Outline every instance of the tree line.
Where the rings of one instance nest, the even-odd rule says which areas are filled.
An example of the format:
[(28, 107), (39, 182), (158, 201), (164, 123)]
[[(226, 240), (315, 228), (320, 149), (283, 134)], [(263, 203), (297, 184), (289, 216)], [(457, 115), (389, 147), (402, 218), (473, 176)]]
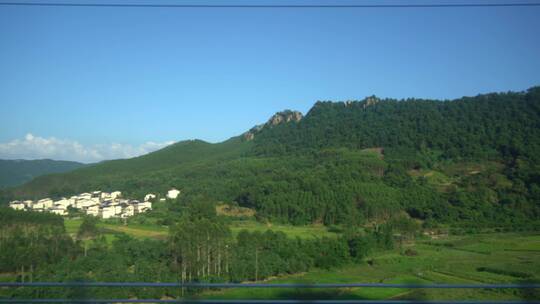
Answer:
[[(17, 281), (42, 281), (63, 282), (74, 281), (117, 282), (237, 282), (262, 280), (272, 276), (296, 273), (316, 268), (327, 269), (361, 261), (374, 250), (385, 249), (394, 247), (393, 228), (388, 224), (370, 232), (352, 230), (340, 237), (308, 239), (290, 238), (281, 232), (251, 232), (244, 230), (233, 236), (225, 220), (215, 214), (215, 209), (210, 205), (201, 204), (196, 206), (190, 206), (171, 229), (167, 240), (137, 239), (119, 233), (112, 243), (107, 243), (94, 218), (88, 217), (84, 219), (76, 236), (70, 237), (62, 226), (53, 231), (47, 231), (49, 217), (61, 218), (54, 215), (40, 214), (34, 218), (35, 234), (20, 234), (18, 229), (3, 230), (0, 272), (11, 272), (17, 274)], [(96, 297), (145, 297), (180, 296), (178, 289), (164, 289), (154, 290), (127, 288), (117, 289), (95, 288), (86, 289), (70, 288), (19, 288), (1, 291), (4, 296), (78, 298), (87, 296)], [(27, 213), (0, 208), (0, 214), (24, 218)], [(186, 289), (179, 292), (186, 296), (198, 291)], [(21, 225), (25, 220), (17, 220)]]

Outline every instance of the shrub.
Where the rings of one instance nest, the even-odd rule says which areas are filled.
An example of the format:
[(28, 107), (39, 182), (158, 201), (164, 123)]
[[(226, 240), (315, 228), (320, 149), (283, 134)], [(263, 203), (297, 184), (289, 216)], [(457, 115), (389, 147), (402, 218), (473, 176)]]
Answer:
[(409, 249), (407, 249), (404, 251), (404, 255), (409, 256), (417, 256), (418, 254), (418, 252), (416, 250), (408, 248)]
[(518, 278), (528, 278), (532, 277), (532, 275), (528, 273), (516, 271), (500, 269), (496, 268), (486, 267), (478, 267), (476, 270), (480, 272), (486, 272), (503, 275), (510, 276)]

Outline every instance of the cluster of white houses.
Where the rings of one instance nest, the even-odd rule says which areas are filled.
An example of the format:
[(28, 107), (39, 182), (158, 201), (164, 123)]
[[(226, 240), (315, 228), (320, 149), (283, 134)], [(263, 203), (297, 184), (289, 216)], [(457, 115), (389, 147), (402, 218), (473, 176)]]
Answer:
[[(80, 210), (88, 215), (97, 216), (104, 219), (113, 218), (126, 218), (152, 209), (152, 200), (156, 200), (156, 195), (152, 194), (147, 194), (142, 201), (124, 198), (122, 197), (122, 193), (119, 191), (110, 192), (95, 191), (91, 193), (84, 193), (67, 198), (62, 198), (55, 201), (49, 198), (42, 199), (37, 201), (28, 200), (22, 201), (14, 201), (10, 202), (9, 206), (14, 209), (19, 210), (43, 212), (49, 212), (61, 215), (67, 215), (69, 207)], [(181, 192), (173, 188), (166, 195), (167, 198), (176, 199)], [(165, 197), (159, 200), (165, 200)]]

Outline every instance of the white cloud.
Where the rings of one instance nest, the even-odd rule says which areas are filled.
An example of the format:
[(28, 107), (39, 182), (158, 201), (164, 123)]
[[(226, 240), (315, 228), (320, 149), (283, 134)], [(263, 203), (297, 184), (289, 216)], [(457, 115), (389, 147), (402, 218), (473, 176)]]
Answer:
[(59, 139), (54, 137), (44, 138), (29, 133), (22, 139), (17, 139), (4, 143), (0, 143), (0, 159), (37, 159), (48, 158), (58, 160), (65, 160), (78, 161), (88, 163), (111, 159), (128, 158), (139, 156), (162, 148), (175, 142), (172, 141), (159, 143), (150, 141), (137, 146), (117, 143), (93, 145), (83, 145), (76, 141), (65, 139)]

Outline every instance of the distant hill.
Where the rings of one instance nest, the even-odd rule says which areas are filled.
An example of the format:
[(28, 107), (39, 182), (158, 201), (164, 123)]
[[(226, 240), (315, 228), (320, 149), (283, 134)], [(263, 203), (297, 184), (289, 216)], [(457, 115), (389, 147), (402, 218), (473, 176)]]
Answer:
[(241, 157), (252, 143), (242, 141), (239, 136), (217, 144), (212, 144), (199, 140), (187, 140), (176, 143), (154, 152), (141, 156), (129, 159), (105, 161), (87, 166), (67, 173), (55, 174), (39, 177), (20, 187), (15, 188), (9, 191), (10, 197), (18, 197), (37, 198), (47, 196), (57, 196), (83, 192), (89, 189), (114, 190), (120, 190), (135, 197), (139, 197), (150, 192), (164, 193), (171, 187), (180, 184), (175, 177), (180, 173), (195, 174), (197, 167), (213, 163), (214, 164)]
[(40, 160), (0, 160), (0, 188), (3, 188), (15, 186), (23, 184), (39, 176), (54, 173), (61, 173), (66, 172), (83, 167), (85, 164), (69, 161), (59, 161), (47, 159), (42, 159)]
[(188, 202), (206, 201), (232, 203), (255, 210), (257, 219), (298, 224), (322, 223), (328, 225), (355, 222), (374, 223), (385, 221), (398, 211), (431, 225), (435, 223), (503, 227), (527, 225), (540, 219), (540, 88), (536, 87), (523, 92), (494, 93), (443, 101), (419, 99), (394, 100), (371, 97), (358, 101), (336, 102), (317, 102), (305, 116), (289, 110), (274, 115), (268, 122), (221, 143), (212, 144), (197, 140), (180, 142), (155, 152), (131, 159), (108, 161), (67, 172), (39, 177), (23, 185), (1, 193), (0, 201), (66, 195), (95, 190), (120, 190), (133, 197), (141, 197), (146, 193), (163, 193), (172, 186), (183, 190), (179, 201)]

